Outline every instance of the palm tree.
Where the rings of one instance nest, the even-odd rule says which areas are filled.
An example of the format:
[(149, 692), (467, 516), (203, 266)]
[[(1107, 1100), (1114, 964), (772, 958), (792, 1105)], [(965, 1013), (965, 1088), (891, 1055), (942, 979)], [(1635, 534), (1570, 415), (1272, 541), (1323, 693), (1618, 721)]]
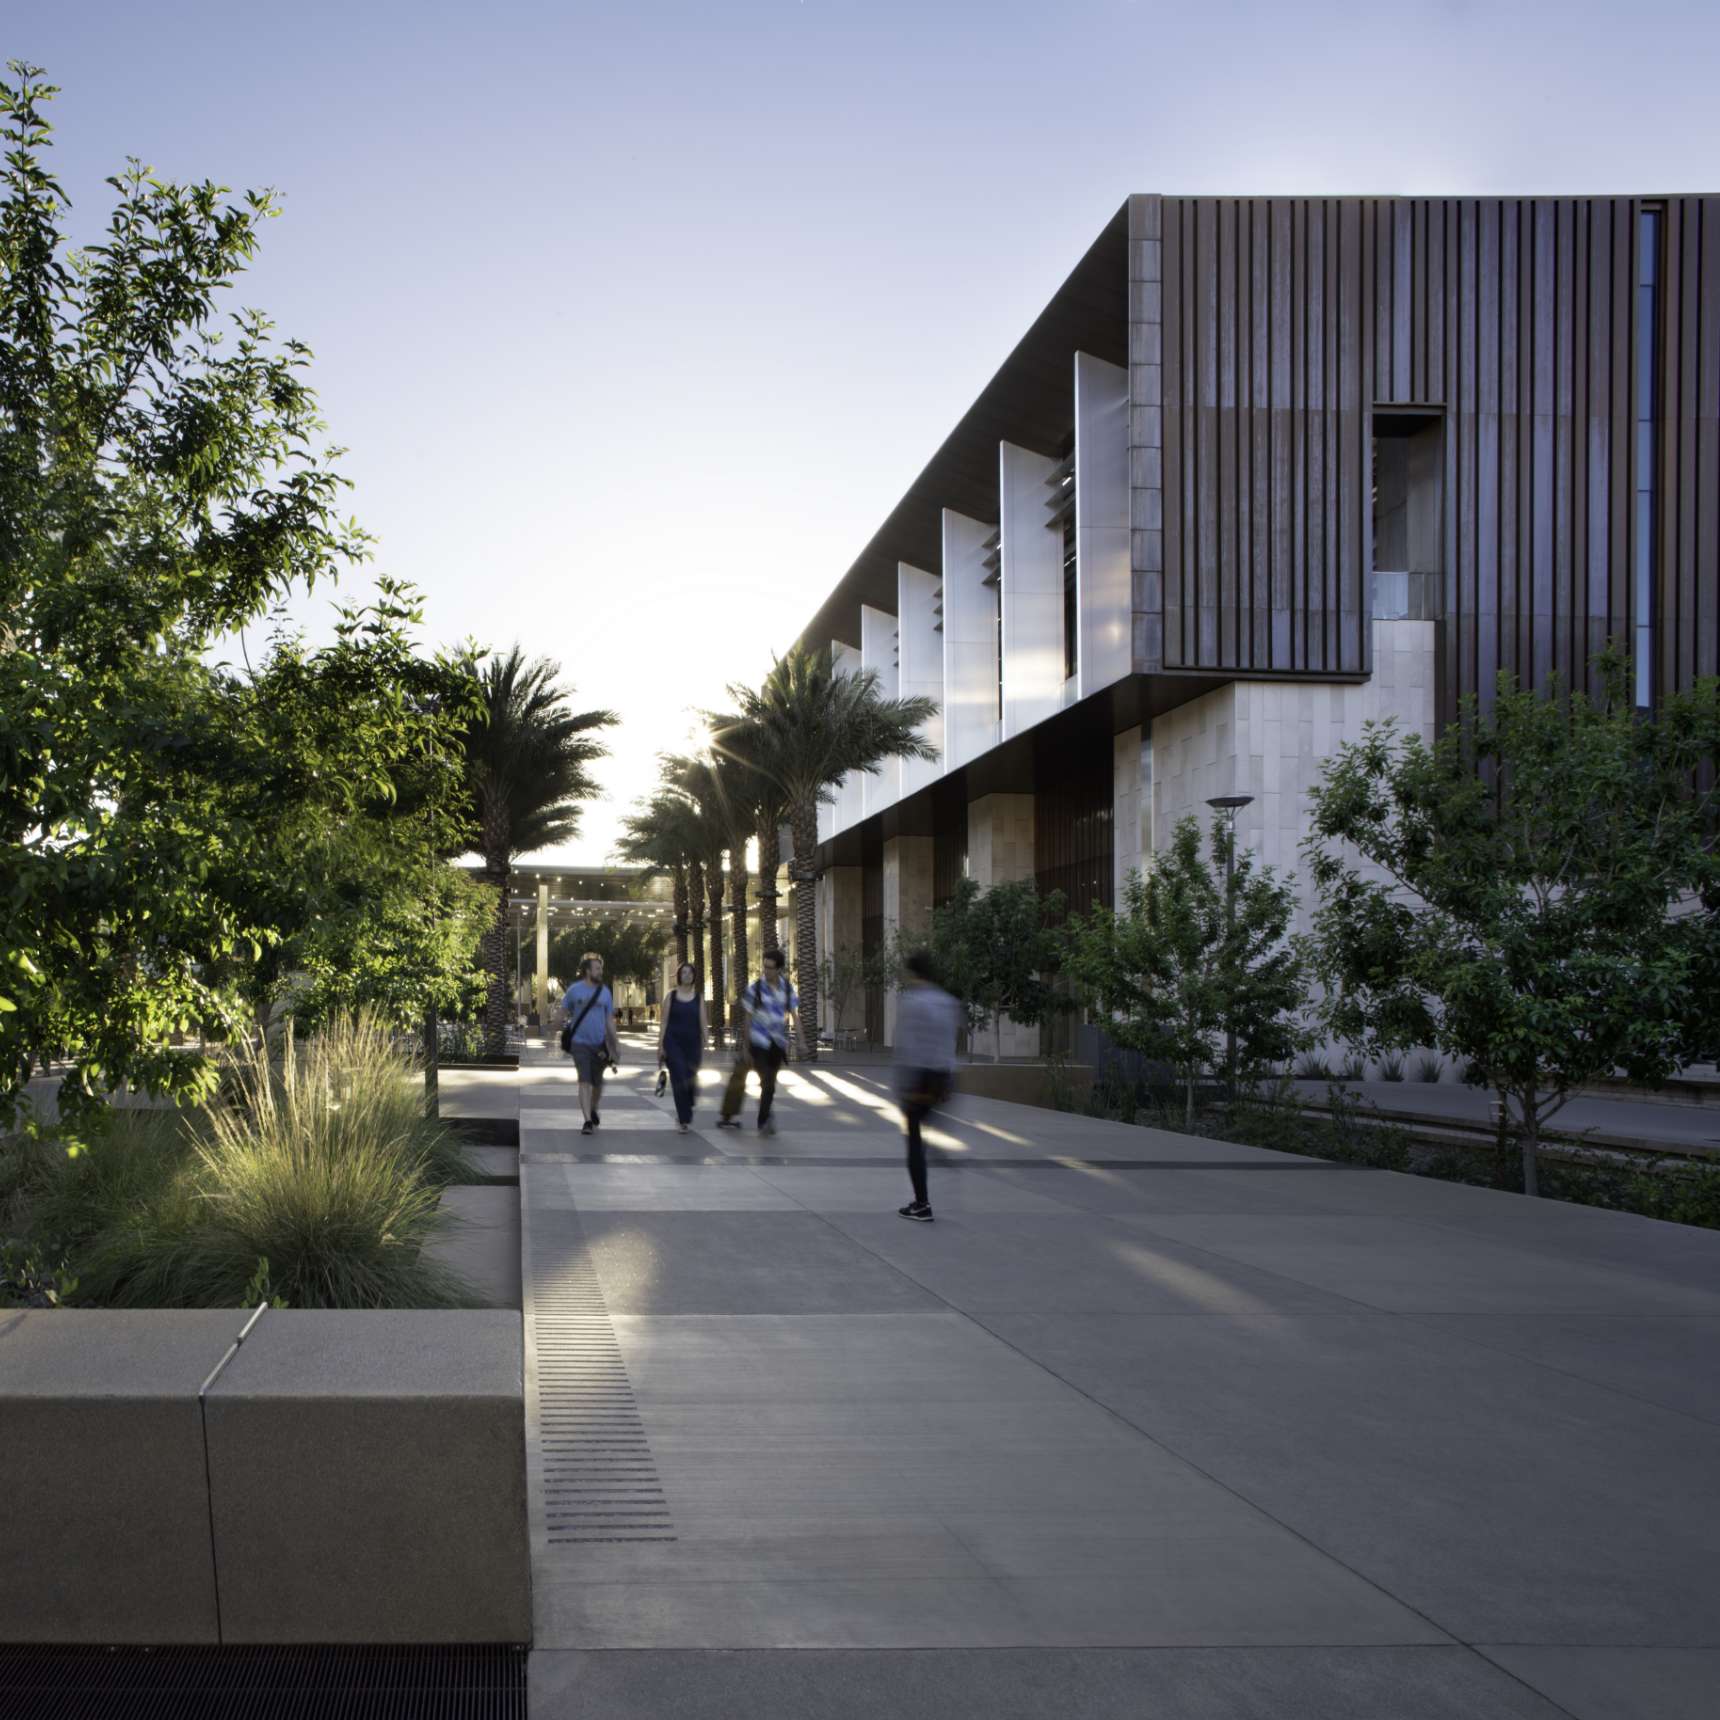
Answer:
[[(760, 808), (766, 798), (775, 802), (781, 798), (741, 755), (722, 746), (718, 738), (735, 731), (739, 718), (704, 713), (714, 739), (709, 754), (695, 762), (696, 774), (688, 783), (691, 790), (721, 826), (728, 855), (730, 924), (734, 974), (743, 981), (750, 971), (747, 921), (749, 874), (746, 845), (760, 828)], [(774, 910), (765, 933), (765, 949), (775, 944)], [(774, 907), (774, 860), (768, 886)], [(761, 864), (761, 923), (764, 872)]]
[(662, 761), (671, 790), (683, 797), (693, 810), (700, 873), (709, 897), (709, 939), (711, 988), (710, 1025), (714, 1043), (721, 1045), (727, 1020), (727, 988), (723, 959), (723, 921), (724, 899), (723, 855), (729, 841), (730, 826), (715, 764), (707, 758), (670, 755)]
[(623, 859), (647, 866), (647, 875), (666, 873), (671, 877), (673, 893), (674, 931), (678, 965), (689, 961), (689, 863), (695, 849), (691, 810), (684, 797), (664, 789), (623, 820), (624, 836), (617, 849)]
[[(771, 733), (738, 715), (710, 716), (713, 752), (734, 775), (737, 783), (731, 794), (739, 812), (743, 808), (758, 845), (758, 906), (762, 951), (779, 947), (777, 880), (781, 865), (781, 829), (785, 815), (784, 795), (778, 784), (779, 772), (771, 767), (780, 762), (771, 755)], [(739, 920), (744, 932), (744, 911)]]
[(734, 741), (736, 750), (780, 790), (791, 830), (790, 876), (795, 886), (796, 978), (809, 1054), (816, 1056), (818, 1007), (815, 890), (817, 875), (817, 806), (849, 771), (870, 769), (892, 757), (935, 757), (920, 731), (937, 706), (928, 698), (884, 699), (875, 671), (837, 672), (830, 652), (797, 647), (774, 663), (759, 691), (731, 686), (741, 720)]
[(547, 658), (528, 662), (517, 645), (504, 656), (487, 659), (480, 673), (484, 708), (464, 734), (467, 777), (486, 882), (496, 890), (496, 914), (481, 946), (488, 980), (485, 1016), (485, 1050), (495, 1056), (504, 1052), (510, 1008), (506, 963), (509, 880), (514, 857), (567, 841), (577, 832), (580, 804), (598, 792), (590, 767), (609, 750), (593, 734), (617, 721), (614, 713), (604, 710), (574, 712), (569, 688), (559, 685), (560, 666)]

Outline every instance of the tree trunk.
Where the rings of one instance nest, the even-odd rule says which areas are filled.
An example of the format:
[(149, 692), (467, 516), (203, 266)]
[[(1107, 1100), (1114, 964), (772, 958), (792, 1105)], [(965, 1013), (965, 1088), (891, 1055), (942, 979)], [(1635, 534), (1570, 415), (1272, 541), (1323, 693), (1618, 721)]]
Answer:
[(816, 803), (809, 798), (792, 806), (790, 821), (793, 851), (789, 874), (795, 886), (796, 956), (795, 986), (799, 997), (802, 1032), (808, 1060), (816, 1060), (818, 1053), (818, 955), (816, 931)]
[(426, 1118), (433, 1121), (439, 1118), (439, 1012), (435, 1002), (431, 1001), (427, 1006), (424, 1024), (424, 1105)]
[(1192, 1134), (1193, 1130), (1195, 1107), (1195, 1081), (1192, 1074), (1185, 1080), (1185, 1132)]
[(687, 872), (684, 866), (677, 864), (672, 869), (674, 916), (674, 933), (678, 966), (688, 961), (688, 891)]
[(761, 820), (757, 832), (759, 848), (759, 872), (758, 905), (760, 928), (761, 951), (777, 947), (779, 941), (778, 926), (778, 899), (777, 878), (781, 863), (780, 842), (780, 828), (775, 812), (770, 812)]
[(498, 1056), (505, 1054), (508, 1023), (513, 1013), (510, 1003), (506, 964), (508, 917), (508, 868), (505, 860), (499, 862), (490, 857), (483, 878), (497, 890), (496, 912), (483, 938), (483, 962), (488, 978), (484, 1018), (485, 1051), (487, 1055)]
[[(705, 961), (704, 938), (705, 896), (703, 866), (697, 860), (688, 863), (686, 870), (690, 921), (690, 959), (698, 967)], [(702, 971), (699, 978), (701, 983), (710, 976)]]
[(720, 858), (706, 872), (710, 905), (708, 921), (712, 999), (709, 1015), (713, 1046), (720, 1047), (724, 1042), (728, 985), (724, 974), (723, 951), (723, 874)]
[(1537, 1197), (1539, 1193), (1538, 1176), (1539, 1116), (1535, 1095), (1523, 1095), (1521, 1106), (1523, 1115), (1521, 1144), (1522, 1150), (1523, 1187), (1526, 1196)]
[(729, 988), (732, 993), (747, 982), (750, 974), (747, 917), (748, 872), (744, 842), (740, 842), (730, 853), (730, 892), (733, 982)]
[(1495, 1124), (1491, 1171), (1491, 1187), (1504, 1190), (1509, 1189), (1509, 1154), (1511, 1131), (1509, 1095), (1498, 1091), (1494, 1102)]

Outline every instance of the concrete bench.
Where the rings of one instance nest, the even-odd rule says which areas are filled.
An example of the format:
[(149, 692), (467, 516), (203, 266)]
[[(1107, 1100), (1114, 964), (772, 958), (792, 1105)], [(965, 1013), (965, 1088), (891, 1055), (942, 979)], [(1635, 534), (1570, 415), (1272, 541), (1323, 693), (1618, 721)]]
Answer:
[(525, 1642), (531, 1637), (520, 1316), (506, 1311), (410, 1312), (268, 1311), (199, 1398), (246, 1319), (244, 1313), (67, 1310), (0, 1315), (0, 1641), (112, 1643)]

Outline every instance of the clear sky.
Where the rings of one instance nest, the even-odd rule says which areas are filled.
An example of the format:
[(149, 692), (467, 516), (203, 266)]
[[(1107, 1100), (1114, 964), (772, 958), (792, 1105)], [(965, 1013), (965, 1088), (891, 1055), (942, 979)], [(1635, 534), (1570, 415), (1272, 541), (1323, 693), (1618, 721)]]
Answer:
[(689, 708), (720, 703), (726, 681), (757, 677), (800, 628), (1128, 192), (1480, 192), (1720, 190), (1720, 6), (1671, 0), (1305, 4), (836, 0), (552, 4), (545, 0), (151, 0), (0, 0), (0, 55), (43, 63), (60, 85), (58, 167), (83, 220), (103, 209), (102, 177), (133, 153), (168, 175), (279, 189), (286, 205), (242, 294), (316, 349), (315, 381), (381, 566), (426, 590), (434, 638), (524, 645), (561, 661), (583, 705), (615, 707), (624, 718), (575, 859), (605, 859), (624, 807), (652, 785), (654, 753), (684, 741)]

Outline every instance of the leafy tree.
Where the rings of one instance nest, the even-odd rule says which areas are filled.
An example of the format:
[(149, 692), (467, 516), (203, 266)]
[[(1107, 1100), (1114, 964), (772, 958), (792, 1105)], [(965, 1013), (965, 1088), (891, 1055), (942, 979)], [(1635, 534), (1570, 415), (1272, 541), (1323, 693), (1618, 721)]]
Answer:
[(296, 634), (278, 633), (260, 670), (240, 676), (223, 671), (213, 681), (227, 724), (199, 747), (191, 767), (223, 796), (231, 821), (250, 836), (233, 860), (211, 869), (206, 886), (273, 930), (260, 952), (233, 965), (233, 982), (259, 1017), (289, 991), (301, 1021), (361, 1005), (397, 1026), (420, 1020), (428, 1005), (458, 1006), (476, 962), (475, 886), (446, 863), (470, 841), (461, 738), (477, 702), (477, 680), (466, 655), (420, 657), (410, 636), (422, 613), (410, 588), (385, 580), (375, 603), (339, 610), (333, 643), (311, 651)]
[(507, 972), (508, 883), (514, 858), (569, 840), (578, 830), (580, 804), (598, 792), (590, 767), (608, 751), (594, 734), (618, 720), (609, 710), (573, 711), (569, 690), (559, 685), (560, 667), (546, 658), (528, 662), (517, 645), (504, 656), (488, 659), (482, 671), (483, 708), (468, 726), (465, 741), (471, 799), (486, 882), (494, 893), (494, 917), (484, 943), (484, 963), (490, 979), (485, 1019), (486, 1053), (501, 1056), (512, 1010)]
[(1490, 711), (1473, 701), (1433, 745), (1378, 724), (1329, 762), (1314, 798), (1308, 849), (1321, 899), (1315, 932), (1332, 1030), (1379, 1052), (1426, 1044), (1469, 1064), (1520, 1135), (1525, 1192), (1537, 1193), (1537, 1150), (1544, 1127), (1578, 1087), (1616, 1072), (1653, 1086), (1720, 1042), (1720, 859), (1716, 859), (1714, 766), (1720, 755), (1720, 682), (1704, 681), (1647, 716), (1631, 708), (1629, 663), (1612, 653), (1597, 660), (1595, 697), (1551, 683), (1544, 698), (1502, 676)]
[[(241, 878), (256, 829), (230, 774), (237, 759), (256, 763), (247, 714), (205, 660), (221, 637), (365, 551), (364, 536), (337, 512), (341, 487), (305, 375), (310, 353), (248, 309), (217, 319), (218, 301), (252, 258), (271, 197), (161, 181), (135, 162), (111, 180), (115, 203), (101, 240), (74, 255), (62, 229), (68, 203), (48, 164), (50, 87), (36, 68), (15, 64), (0, 88), (0, 788), (0, 1108), (10, 1108), (33, 1063), (64, 1056), (76, 1065), (62, 1097), (69, 1108), (120, 1082), (182, 1097), (207, 1091), (209, 1067), (166, 1044), (175, 1028), (226, 1028), (240, 1017), (234, 971), (279, 936), (253, 894), (210, 882)], [(388, 774), (389, 737), (372, 752), (367, 732), (341, 758), (360, 782)]]
[(380, 883), (372, 871), (356, 881), (345, 900), (317, 918), (296, 940), (297, 972), (303, 988), (289, 995), (296, 1030), (317, 1029), (336, 1017), (365, 1013), (398, 1029), (418, 1025), (432, 1006), (445, 1016), (466, 1017), (483, 1008), (489, 981), (479, 962), (481, 940), (491, 921), (492, 904), (489, 892), (473, 878), (438, 859), (414, 861), (391, 868)]
[(735, 745), (745, 745), (748, 762), (774, 786), (787, 812), (793, 847), (790, 875), (796, 887), (796, 979), (808, 1056), (816, 1056), (818, 1017), (818, 960), (815, 893), (817, 875), (817, 807), (848, 772), (868, 770), (892, 757), (933, 757), (934, 751), (919, 732), (937, 709), (932, 699), (883, 699), (876, 672), (842, 673), (835, 668), (831, 652), (796, 648), (774, 663), (761, 688), (730, 687), (744, 738), (731, 737)]
[(1184, 817), (1149, 872), (1129, 874), (1118, 912), (1097, 906), (1087, 915), (1073, 917), (1067, 929), (1066, 973), (1107, 1018), (1105, 1029), (1117, 1043), (1170, 1066), (1183, 1089), (1185, 1128), (1194, 1126), (1194, 1090), (1202, 1075), (1222, 1067), (1228, 1057), (1228, 1035), (1235, 1034), (1237, 1071), (1246, 1078), (1292, 1055), (1299, 1040), (1294, 1017), (1305, 999), (1302, 960), (1288, 936), (1295, 904), (1289, 886), (1242, 849), (1226, 882), (1235, 836), (1224, 822), (1215, 820), (1204, 857), (1200, 827), (1194, 817)]
[(613, 982), (631, 980), (644, 987), (656, 985), (662, 956), (670, 941), (669, 929), (655, 923), (629, 922), (619, 916), (604, 916), (576, 926), (555, 929), (550, 940), (550, 969), (566, 984), (573, 982), (581, 956), (591, 952), (603, 957), (606, 977)]
[(1054, 1005), (1055, 996), (1045, 976), (1059, 965), (1062, 944), (1050, 927), (1062, 916), (1064, 900), (1059, 891), (1042, 898), (1031, 880), (1003, 882), (983, 889), (972, 879), (962, 879), (948, 902), (932, 912), (929, 936), (922, 940), (930, 950), (942, 984), (963, 1004), (970, 1033), (994, 1029), (994, 1057), (1001, 1057), (1001, 1028), (1004, 1015), (1026, 1026), (1041, 1022)]
[(840, 1032), (849, 1002), (858, 990), (863, 990), (874, 976), (874, 968), (858, 947), (845, 942), (821, 956), (819, 971), (820, 995), (827, 1003), (833, 1041)]

